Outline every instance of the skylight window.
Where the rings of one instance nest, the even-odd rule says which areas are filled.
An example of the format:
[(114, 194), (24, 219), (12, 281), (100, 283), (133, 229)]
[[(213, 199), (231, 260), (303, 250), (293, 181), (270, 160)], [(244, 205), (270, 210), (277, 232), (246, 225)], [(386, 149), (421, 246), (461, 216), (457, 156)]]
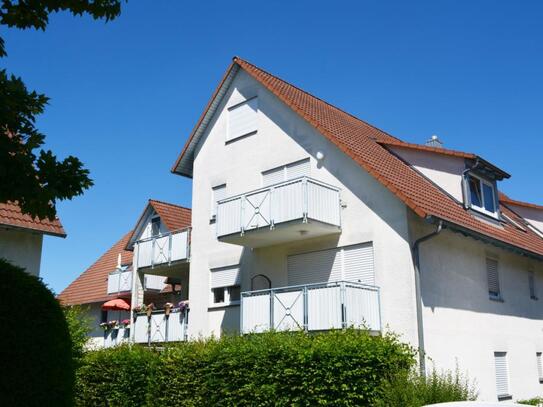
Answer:
[(496, 198), (496, 191), (495, 184), (472, 174), (467, 177), (468, 190), (470, 203), (470, 207), (485, 214), (496, 217), (497, 213)]

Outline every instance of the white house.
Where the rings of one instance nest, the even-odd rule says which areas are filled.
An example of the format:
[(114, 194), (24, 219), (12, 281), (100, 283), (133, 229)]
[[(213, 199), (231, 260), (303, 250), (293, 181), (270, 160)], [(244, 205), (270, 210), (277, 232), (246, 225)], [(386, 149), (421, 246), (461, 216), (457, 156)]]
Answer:
[[(149, 200), (134, 229), (127, 233), (57, 296), (64, 305), (82, 305), (88, 308), (93, 321), (90, 346), (95, 347), (110, 346), (129, 341), (132, 332), (136, 341), (141, 343), (185, 340), (188, 317), (185, 302), (188, 298), (188, 285), (189, 245), (191, 210), (183, 207), (155, 200)], [(132, 312), (117, 307), (104, 309), (104, 304), (113, 301), (130, 309), (133, 289), (135, 302), (154, 305), (154, 310), (149, 309), (149, 318), (145, 312)], [(165, 315), (165, 304), (172, 304), (170, 315)], [(147, 330), (149, 321), (153, 329)]]
[[(475, 154), (446, 150), (435, 138), (427, 145), (407, 144), (239, 58), (234, 58), (171, 171), (193, 179), (189, 285), (190, 321), (187, 334), (193, 338), (227, 332), (298, 329), (319, 330), (361, 325), (379, 333), (390, 329), (421, 350), (431, 361), (420, 360), (423, 368), (460, 369), (477, 381), (481, 400), (518, 399), (542, 394), (543, 310), (543, 207), (516, 201), (499, 194), (499, 182), (510, 175)], [(141, 291), (134, 283), (133, 306), (142, 304)]]
[(0, 203), (0, 258), (4, 258), (14, 264), (23, 268), (30, 274), (39, 276), (40, 272), (41, 257), (43, 237), (45, 235), (60, 237), (65, 238), (66, 234), (58, 218), (52, 220), (45, 219), (41, 220), (22, 213), (20, 207), (14, 203)]

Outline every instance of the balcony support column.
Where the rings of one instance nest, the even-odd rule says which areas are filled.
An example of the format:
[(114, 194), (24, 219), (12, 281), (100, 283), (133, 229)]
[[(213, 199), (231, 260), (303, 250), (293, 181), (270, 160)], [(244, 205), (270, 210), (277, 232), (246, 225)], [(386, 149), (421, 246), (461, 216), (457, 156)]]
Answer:
[(144, 274), (138, 271), (138, 263), (139, 245), (135, 244), (134, 248), (133, 261), (132, 281), (131, 290), (131, 300), (130, 319), (131, 323), (130, 336), (130, 342), (135, 343), (135, 329), (134, 316), (135, 318), (134, 308), (142, 305), (144, 300), (144, 289), (143, 285)]

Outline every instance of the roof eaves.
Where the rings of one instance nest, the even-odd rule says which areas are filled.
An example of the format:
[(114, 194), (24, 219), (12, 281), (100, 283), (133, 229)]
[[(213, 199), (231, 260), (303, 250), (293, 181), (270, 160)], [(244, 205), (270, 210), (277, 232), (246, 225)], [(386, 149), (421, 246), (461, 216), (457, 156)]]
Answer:
[(181, 153), (174, 164), (171, 169), (172, 173), (192, 178), (192, 166), (189, 164), (184, 162), (188, 155), (192, 163), (190, 158), (193, 154), (200, 137), (203, 133), (221, 100), (224, 93), (240, 66), (235, 62), (236, 58), (235, 56), (232, 62), (227, 69), (219, 84), (213, 93), (198, 121), (191, 133)]

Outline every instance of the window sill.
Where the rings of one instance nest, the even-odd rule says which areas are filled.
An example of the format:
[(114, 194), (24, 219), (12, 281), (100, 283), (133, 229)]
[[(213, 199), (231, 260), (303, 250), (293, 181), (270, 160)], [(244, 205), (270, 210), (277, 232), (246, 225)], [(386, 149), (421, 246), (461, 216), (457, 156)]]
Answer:
[(208, 308), (209, 310), (216, 309), (232, 307), (240, 305), (241, 301), (232, 301), (228, 303), (222, 303), (212, 304), (208, 306)]
[(503, 298), (501, 297), (497, 297), (489, 296), (489, 299), (493, 301), (504, 303), (505, 302)]
[(497, 396), (498, 400), (499, 401), (512, 400), (513, 396), (509, 394), (505, 395), (499, 395)]
[(225, 141), (225, 145), (228, 145), (239, 140), (249, 137), (253, 135), (257, 134), (257, 130), (255, 130), (248, 133), (238, 136), (235, 137)]
[(539, 299), (539, 298), (535, 296), (531, 296), (530, 299), (536, 301), (540, 300)]
[(539, 383), (543, 383), (543, 378), (539, 378)]

